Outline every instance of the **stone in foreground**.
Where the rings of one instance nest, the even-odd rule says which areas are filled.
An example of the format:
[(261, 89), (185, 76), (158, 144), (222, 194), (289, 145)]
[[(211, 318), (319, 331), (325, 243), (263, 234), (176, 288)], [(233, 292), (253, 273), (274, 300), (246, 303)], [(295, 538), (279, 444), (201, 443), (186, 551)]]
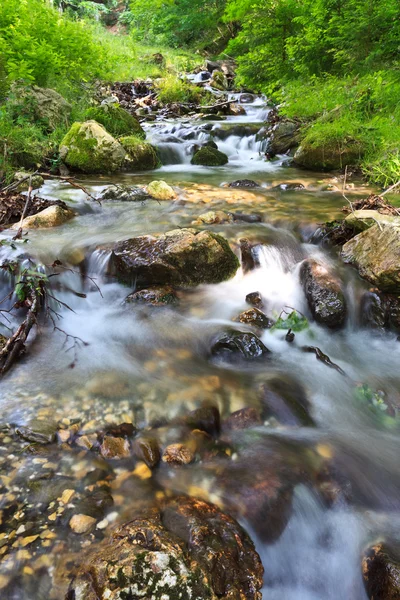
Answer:
[(162, 284), (189, 286), (193, 286), (204, 283), (216, 283), (227, 280), (234, 275), (239, 266), (239, 261), (231, 249), (226, 239), (219, 235), (208, 231), (199, 232), (193, 229), (178, 229), (156, 236), (147, 235), (129, 239), (115, 244), (112, 249), (112, 263), (115, 274), (121, 279), (128, 282), (135, 281), (140, 288), (151, 284), (157, 285)]
[(125, 159), (126, 153), (122, 145), (107, 132), (104, 127), (95, 121), (91, 120), (83, 123), (75, 122), (60, 144), (60, 157), (67, 166), (73, 169), (88, 173), (100, 173), (104, 172), (108, 173), (117, 171), (121, 169)]
[[(76, 214), (74, 211), (68, 208), (64, 208), (58, 205), (52, 205), (34, 215), (26, 217), (22, 222), (21, 227), (24, 229), (32, 229), (56, 227), (63, 224), (73, 218)], [(20, 223), (13, 224), (12, 229), (19, 229)]]
[(395, 556), (389, 552), (388, 548), (379, 543), (368, 550), (363, 557), (362, 566), (363, 577), (368, 597), (371, 600), (400, 600), (400, 556)]
[(147, 193), (153, 198), (159, 200), (171, 200), (176, 199), (177, 195), (173, 188), (166, 183), (166, 182), (162, 180), (152, 181), (147, 187)]
[(342, 249), (342, 257), (345, 262), (353, 264), (358, 268), (360, 275), (369, 281), (383, 291), (400, 294), (400, 226), (392, 226), (391, 225), (375, 225), (359, 234), (346, 243)]
[(168, 503), (161, 512), (156, 509), (150, 510), (117, 529), (111, 539), (99, 550), (89, 555), (75, 576), (65, 600), (118, 600), (131, 598), (161, 600), (260, 600), (263, 570), (262, 564), (251, 540), (234, 519), (224, 514), (214, 505), (192, 498), (180, 497)]
[(303, 263), (300, 272), (300, 278), (313, 317), (317, 323), (321, 324), (333, 329), (343, 327), (347, 314), (347, 308), (346, 301), (341, 286), (340, 281), (336, 278), (321, 264), (314, 260), (308, 260)]

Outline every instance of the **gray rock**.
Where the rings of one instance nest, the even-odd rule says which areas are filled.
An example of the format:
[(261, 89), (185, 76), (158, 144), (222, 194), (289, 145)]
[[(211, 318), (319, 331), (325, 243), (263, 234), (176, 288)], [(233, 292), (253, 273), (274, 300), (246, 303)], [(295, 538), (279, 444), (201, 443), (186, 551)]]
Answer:
[(312, 314), (315, 320), (319, 323), (333, 329), (339, 328), (344, 325), (347, 314), (347, 306), (340, 281), (336, 278), (321, 264), (314, 260), (307, 260), (301, 265), (300, 278)]

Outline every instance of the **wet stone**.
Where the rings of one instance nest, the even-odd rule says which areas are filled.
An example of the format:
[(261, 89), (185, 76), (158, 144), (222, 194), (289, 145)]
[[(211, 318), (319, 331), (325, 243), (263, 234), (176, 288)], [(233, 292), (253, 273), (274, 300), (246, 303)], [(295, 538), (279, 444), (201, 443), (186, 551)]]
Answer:
[(55, 439), (57, 428), (57, 424), (49, 420), (32, 419), (26, 426), (17, 427), (15, 431), (20, 436), (29, 442), (41, 444), (51, 444)]
[(259, 309), (263, 308), (263, 302), (261, 294), (258, 292), (253, 292), (248, 294), (247, 294), (245, 299), (247, 303)]
[(227, 432), (245, 429), (261, 425), (263, 421), (261, 417), (260, 410), (252, 407), (247, 407), (234, 412), (227, 418), (222, 422), (222, 428), (223, 432)]
[(90, 533), (93, 529), (96, 523), (96, 519), (87, 515), (81, 514), (76, 514), (70, 519), (69, 525), (73, 532), (79, 534), (85, 534)]
[(212, 436), (218, 435), (220, 431), (220, 414), (218, 408), (214, 406), (205, 406), (192, 411), (184, 420), (185, 424), (191, 428), (200, 430), (205, 432)]
[(129, 294), (125, 300), (125, 304), (133, 304), (137, 303), (155, 306), (160, 306), (173, 305), (177, 304), (179, 300), (173, 288), (168, 286), (161, 286), (157, 287), (143, 289)]
[(215, 357), (230, 361), (235, 361), (239, 359), (252, 360), (270, 356), (271, 352), (255, 334), (248, 332), (244, 332), (233, 330), (221, 335), (213, 344), (211, 348), (211, 354)]
[(192, 451), (187, 447), (182, 444), (178, 443), (176, 444), (172, 444), (166, 447), (163, 453), (162, 457), (162, 461), (165, 463), (181, 465), (185, 465), (189, 464), (194, 461), (194, 455)]
[(261, 398), (262, 416), (264, 420), (273, 417), (282, 425), (295, 426), (310, 426), (314, 424), (313, 420), (310, 414), (310, 405), (302, 385), (286, 375), (285, 379), (276, 377), (270, 380), (261, 386)]
[(161, 457), (159, 445), (157, 439), (153, 437), (143, 437), (135, 440), (133, 447), (133, 452), (136, 457), (144, 462), (151, 469), (157, 466), (160, 461)]
[(129, 442), (126, 439), (119, 437), (106, 436), (103, 441), (100, 447), (100, 451), (101, 455), (105, 458), (114, 459), (120, 459), (125, 458), (131, 455)]
[(337, 329), (344, 325), (347, 315), (347, 303), (343, 292), (341, 283), (338, 278), (332, 275), (325, 266), (314, 260), (307, 260), (301, 265), (300, 278), (313, 317), (317, 323), (324, 325), (332, 329)]
[(235, 188), (254, 188), (259, 187), (259, 183), (258, 185), (254, 180), (245, 179), (241, 180), (237, 180), (228, 184), (228, 187)]
[(380, 543), (372, 547), (365, 553), (362, 563), (362, 570), (364, 582), (369, 600), (400, 600), (400, 556)]
[(274, 326), (274, 321), (266, 316), (262, 311), (257, 308), (253, 308), (243, 312), (234, 320), (243, 323), (264, 329), (269, 329)]

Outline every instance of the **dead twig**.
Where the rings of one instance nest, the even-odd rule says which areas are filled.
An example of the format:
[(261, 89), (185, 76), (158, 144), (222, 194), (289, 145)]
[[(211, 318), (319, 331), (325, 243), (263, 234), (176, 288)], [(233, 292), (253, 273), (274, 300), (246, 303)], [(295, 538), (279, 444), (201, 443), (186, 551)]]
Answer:
[(92, 200), (96, 202), (101, 205), (100, 200), (93, 195), (82, 185), (76, 182), (73, 178), (69, 177), (61, 176), (57, 176), (50, 173), (40, 172), (38, 173), (44, 178), (56, 179), (62, 181), (68, 182), (71, 186), (81, 190)]
[(32, 187), (32, 175), (30, 175), (29, 178), (29, 184), (27, 197), (25, 205), (23, 211), (21, 215), (20, 224), (18, 230), (16, 234), (12, 239), (14, 241), (18, 239), (21, 239), (23, 230), (22, 228), (22, 224), (29, 206), (30, 206), (31, 201)]
[(386, 194), (392, 191), (398, 187), (400, 186), (400, 179), (399, 181), (391, 186), (381, 194), (381, 198), (382, 197)]

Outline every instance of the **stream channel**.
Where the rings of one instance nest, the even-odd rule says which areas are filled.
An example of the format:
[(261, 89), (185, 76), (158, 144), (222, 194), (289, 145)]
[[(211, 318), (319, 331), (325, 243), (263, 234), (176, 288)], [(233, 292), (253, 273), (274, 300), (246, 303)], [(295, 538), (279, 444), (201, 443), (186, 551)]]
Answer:
[[(244, 104), (246, 114), (221, 121), (165, 120), (146, 124), (147, 138), (157, 146), (164, 166), (155, 171), (108, 176), (86, 176), (79, 179), (95, 195), (111, 184), (143, 185), (160, 178), (176, 189), (175, 201), (103, 202), (100, 206), (86, 198), (84, 193), (59, 180), (48, 180), (39, 192), (42, 197), (65, 200), (79, 215), (61, 227), (29, 231), (26, 251), (45, 266), (57, 259), (73, 270), (65, 270), (54, 293), (66, 305), (57, 305), (59, 329), (84, 341), (76, 346), (64, 333), (45, 326), (24, 357), (1, 383), (0, 463), (2, 472), (2, 516), (0, 588), (11, 582), (0, 595), (7, 600), (34, 600), (64, 597), (66, 588), (50, 586), (61, 560), (98, 543), (112, 527), (127, 520), (136, 504), (170, 493), (194, 494), (222, 506), (234, 506), (233, 512), (253, 539), (264, 565), (264, 600), (366, 600), (361, 567), (362, 549), (384, 538), (396, 543), (400, 535), (400, 473), (398, 466), (400, 447), (398, 431), (387, 428), (354, 395), (355, 384), (364, 383), (397, 399), (400, 388), (399, 343), (393, 333), (377, 334), (360, 326), (359, 298), (367, 286), (354, 269), (341, 263), (333, 250), (311, 241), (318, 224), (342, 216), (341, 179), (287, 167), (287, 156), (265, 161), (265, 143), (256, 136), (270, 110), (262, 97), (255, 97), (252, 104)], [(239, 409), (259, 406), (260, 385), (267, 381), (281, 382), (292, 397), (307, 396), (313, 424), (287, 423), (271, 418), (255, 427), (238, 432), (239, 456), (231, 459), (242, 467), (227, 469), (221, 478), (201, 460), (176, 470), (163, 465), (149, 475), (135, 471), (135, 461), (107, 461), (113, 504), (105, 502), (99, 526), (90, 536), (76, 536), (60, 514), (53, 523), (48, 520), (64, 482), (82, 496), (83, 483), (106, 467), (96, 452), (77, 447), (68, 449), (60, 443), (44, 453), (21, 452), (9, 436), (7, 424), (23, 426), (31, 419), (50, 419), (88, 435), (113, 424), (130, 423), (141, 429), (156, 425), (162, 428), (206, 402), (217, 406), (223, 419)], [(127, 238), (192, 226), (223, 234), (239, 257), (239, 239), (246, 238), (255, 245), (260, 267), (245, 274), (241, 269), (227, 282), (179, 291), (180, 305), (170, 307), (126, 306), (122, 300), (133, 290), (108, 276), (109, 253), (96, 247)], [(249, 307), (245, 295), (257, 291), (262, 295), (264, 312), (275, 318), (290, 306), (311, 318), (299, 277), (300, 263), (312, 256), (340, 274), (344, 283), (349, 315), (344, 328), (335, 333), (313, 322), (290, 343), (285, 340), (286, 330), (264, 329), (259, 336), (272, 353), (266, 361), (232, 364), (210, 359), (210, 347), (215, 336), (233, 325), (232, 319)], [(273, 477), (292, 490), (290, 515), (284, 531), (272, 535), (274, 515), (245, 511), (253, 485)], [(190, 165), (192, 144), (207, 142), (211, 135), (230, 160), (226, 166), (209, 168)], [(209, 225), (191, 225), (201, 214), (213, 210), (262, 216), (258, 222), (239, 221)], [(300, 350), (302, 345), (317, 346), (345, 371), (345, 376)], [(369, 191), (360, 180), (346, 192), (351, 199), (366, 197)], [(226, 184), (241, 179), (256, 180), (258, 188), (229, 188)], [(35, 539), (25, 546), (17, 542), (21, 531), (29, 531)], [(85, 255), (86, 273), (95, 280), (81, 277), (78, 266)], [(2, 296), (7, 293), (10, 283), (4, 273), (1, 280)], [(13, 251), (4, 245), (3, 256)], [(169, 441), (180, 442), (171, 432)]]

